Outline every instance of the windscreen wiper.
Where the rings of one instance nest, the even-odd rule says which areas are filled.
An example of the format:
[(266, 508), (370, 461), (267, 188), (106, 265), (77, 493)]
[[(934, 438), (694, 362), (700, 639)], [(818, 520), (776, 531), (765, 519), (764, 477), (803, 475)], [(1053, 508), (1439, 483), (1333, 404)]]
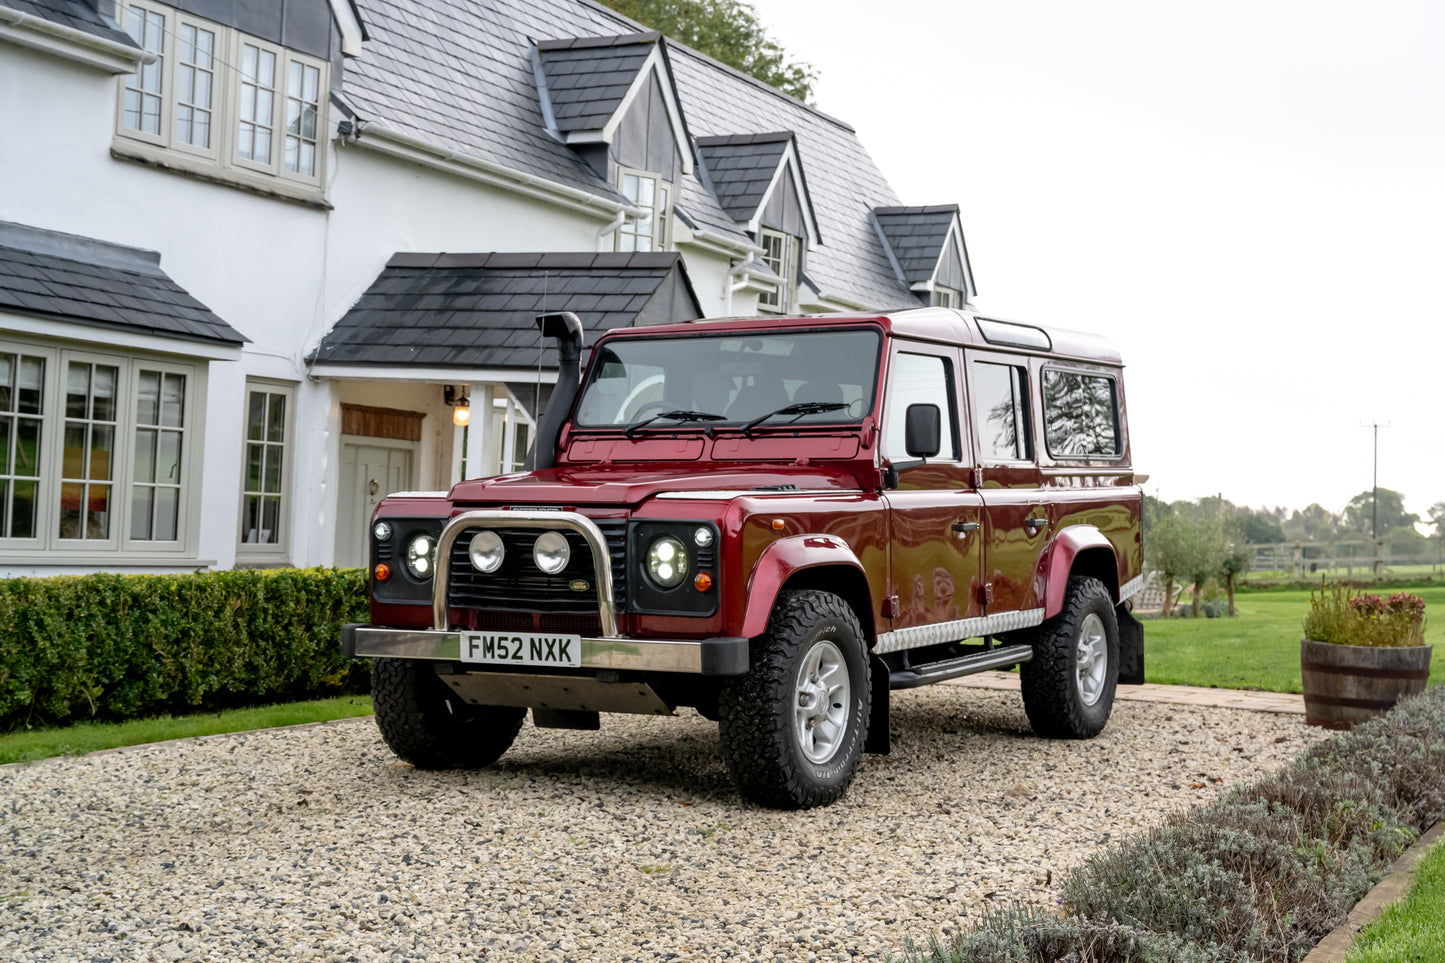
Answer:
[(627, 438), (632, 439), (635, 433), (655, 421), (663, 418), (682, 422), (709, 421), (720, 421), (725, 420), (724, 416), (711, 413), (688, 410), (670, 410), (649, 416), (627, 427), (625, 434)]
[(842, 402), (797, 402), (767, 413), (756, 418), (742, 426), (742, 431), (745, 436), (751, 437), (751, 430), (766, 421), (776, 416), (791, 415), (795, 416), (794, 420), (805, 415), (820, 413), (844, 409), (849, 407), (848, 403)]

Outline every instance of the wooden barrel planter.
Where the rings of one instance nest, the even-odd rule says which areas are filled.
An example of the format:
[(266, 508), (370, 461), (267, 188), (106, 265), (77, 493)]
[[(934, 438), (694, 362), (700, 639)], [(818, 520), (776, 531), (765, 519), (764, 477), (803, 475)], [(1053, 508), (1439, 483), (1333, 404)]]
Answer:
[(1301, 643), (1302, 681), (1307, 723), (1333, 729), (1346, 729), (1388, 711), (1403, 697), (1424, 692), (1428, 678), (1432, 646), (1404, 647), (1374, 647), (1326, 643), (1302, 638)]

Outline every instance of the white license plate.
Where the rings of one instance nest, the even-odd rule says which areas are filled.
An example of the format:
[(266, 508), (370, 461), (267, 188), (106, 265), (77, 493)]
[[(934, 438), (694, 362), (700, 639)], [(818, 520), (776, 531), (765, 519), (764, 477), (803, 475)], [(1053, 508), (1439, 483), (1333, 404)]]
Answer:
[(461, 662), (521, 666), (581, 667), (581, 637), (577, 635), (491, 632), (463, 632), (461, 636)]

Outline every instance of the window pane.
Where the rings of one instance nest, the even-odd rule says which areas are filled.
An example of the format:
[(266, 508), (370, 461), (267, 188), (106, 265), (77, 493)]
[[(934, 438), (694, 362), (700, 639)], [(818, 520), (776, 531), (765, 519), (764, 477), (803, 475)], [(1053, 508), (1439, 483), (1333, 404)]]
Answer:
[(247, 429), (247, 439), (253, 441), (265, 440), (265, 414), (267, 395), (261, 392), (253, 392), (249, 395), (248, 404)]
[(260, 507), (260, 496), (248, 496), (245, 500), (242, 521), (242, 543), (257, 543), (259, 539)]
[(109, 538), (110, 507), (110, 485), (90, 485), (87, 506), (87, 525), (84, 537), (100, 539)]
[(161, 402), (161, 424), (167, 427), (181, 427), (183, 423), (185, 376), (176, 374), (165, 374)]
[(976, 363), (973, 368), (974, 413), (982, 456), (987, 459), (1024, 460), (1031, 457), (1026, 418), (1027, 406), (1023, 389), (1026, 380), (1023, 367), (991, 363)]
[(137, 423), (152, 426), (158, 424), (159, 415), (160, 373), (151, 371), (141, 371), (138, 381), (137, 406)]
[(131, 520), (131, 529), (130, 538), (137, 540), (150, 540), (155, 489), (148, 487), (135, 487), (132, 493)]
[(36, 534), (36, 507), (37, 483), (16, 481), (13, 487), (10, 536), (17, 538), (33, 538)]
[(61, 538), (83, 538), (81, 523), (85, 485), (79, 483), (64, 483), (61, 487), (61, 507), (57, 532)]
[(258, 127), (256, 131), (252, 158), (260, 163), (269, 163), (271, 158), (271, 135), (269, 130)]
[(17, 441), (14, 458), (14, 474), (32, 477), (39, 477), (39, 462), (41, 455), (41, 421), (34, 419), (22, 418), (18, 420)]
[(157, 448), (157, 432), (153, 429), (138, 429), (136, 433), (134, 460), (133, 481), (137, 482), (150, 483), (155, 481), (155, 467)]
[(104, 365), (95, 365), (94, 370), (92, 412), (92, 420), (112, 422), (116, 420), (115, 410), (116, 390), (118, 380), (118, 368)]
[(1049, 369), (1044, 374), (1044, 407), (1046, 439), (1050, 454), (1061, 457), (1113, 456), (1121, 453), (1114, 382), (1111, 378)]
[(263, 454), (265, 447), (259, 444), (253, 444), (247, 447), (246, 491), (261, 491), (261, 481)]
[(66, 404), (66, 417), (83, 419), (87, 417), (91, 370), (89, 365), (71, 362), (68, 370)]
[(155, 477), (157, 482), (164, 483), (179, 484), (181, 477), (181, 433), (172, 431), (161, 431), (159, 438), (159, 443)]
[(279, 540), (279, 529), (280, 499), (275, 497), (265, 497), (262, 504), (262, 516), (260, 538), (263, 543), (276, 544)]
[(276, 443), (284, 442), (284, 436), (286, 396), (279, 394), (264, 395), (267, 399), (267, 419), (266, 440)]
[(161, 541), (176, 541), (178, 534), (179, 489), (170, 487), (159, 487), (155, 491), (154, 539)]
[(268, 446), (265, 453), (264, 480), (264, 491), (270, 493), (277, 493), (281, 492), (282, 468), (282, 451), (280, 447)]
[(11, 436), (14, 419), (7, 417), (0, 417), (0, 476), (8, 476), (10, 472), (10, 466)]
[(956, 457), (951, 399), (951, 380), (946, 360), (937, 356), (898, 353), (893, 364), (885, 437), (885, 453), (891, 460), (907, 460), (911, 458), (906, 449), (905, 429), (907, 408), (914, 404), (934, 404), (940, 410), (941, 442), (940, 458)]
[(302, 75), (303, 65), (295, 61), (289, 62), (287, 73), (287, 86), (288, 94), (292, 97), (300, 98), (302, 87)]
[(96, 424), (91, 426), (91, 440), (88, 465), (89, 469), (88, 477), (92, 480), (107, 480), (111, 478), (112, 457), (114, 449), (114, 427)]
[(35, 358), (21, 358), (17, 412), (28, 414), (42, 414), (42, 390), (45, 359)]
[(319, 83), (320, 71), (314, 67), (307, 66), (304, 70), (304, 75), (302, 93), (302, 98), (306, 101), (313, 103), (319, 103)]
[(87, 449), (87, 425), (67, 423), (64, 432), (63, 463), (63, 475), (67, 478), (79, 479), (85, 476), (85, 456)]
[(636, 175), (628, 174), (624, 174), (622, 192), (627, 198), (635, 202), (638, 198), (639, 186), (639, 179)]

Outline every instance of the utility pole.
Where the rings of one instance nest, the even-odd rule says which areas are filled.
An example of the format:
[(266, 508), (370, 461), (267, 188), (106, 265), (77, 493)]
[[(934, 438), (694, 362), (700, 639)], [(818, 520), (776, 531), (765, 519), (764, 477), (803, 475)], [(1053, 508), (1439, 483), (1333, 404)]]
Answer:
[(1374, 458), (1372, 485), (1372, 538), (1377, 541), (1379, 537), (1378, 532), (1378, 433), (1381, 427), (1390, 428), (1389, 423), (1380, 423), (1376, 422), (1366, 423), (1361, 422), (1359, 426), (1372, 428), (1373, 436)]

